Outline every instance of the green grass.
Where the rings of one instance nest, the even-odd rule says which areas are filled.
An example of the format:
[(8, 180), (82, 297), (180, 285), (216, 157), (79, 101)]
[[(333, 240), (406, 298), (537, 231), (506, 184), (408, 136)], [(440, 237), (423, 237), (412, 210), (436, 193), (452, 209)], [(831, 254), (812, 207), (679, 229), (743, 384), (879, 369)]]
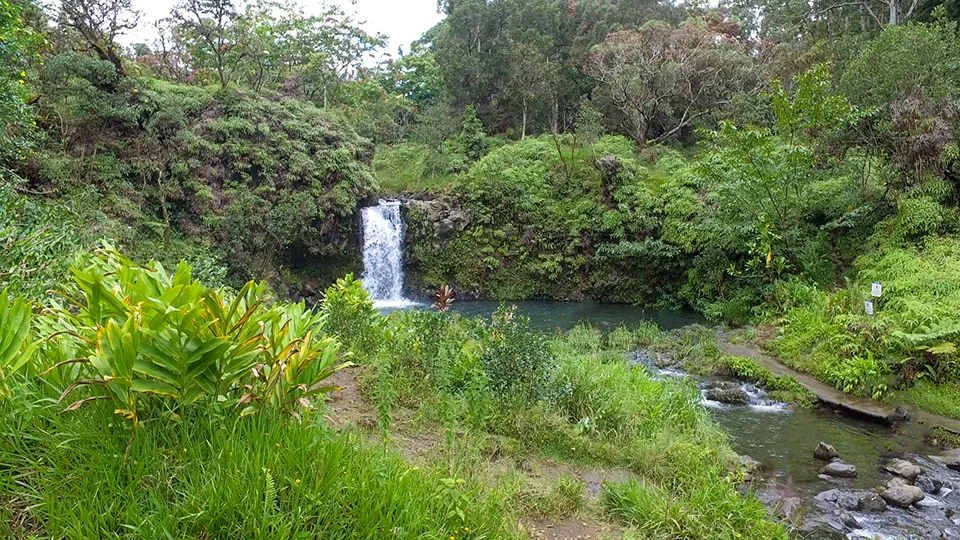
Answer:
[(456, 533), (457, 538), (507, 538), (516, 536), (511, 527), (515, 521), (502, 509), (503, 503), (472, 482), (448, 481), (444, 471), (418, 470), (384, 447), (365, 444), (362, 437), (336, 434), (315, 423), (300, 424), (267, 415), (238, 418), (211, 404), (178, 423), (168, 419), (142, 423), (125, 464), (122, 459), (130, 430), (105, 406), (63, 415), (49, 399), (37, 406), (8, 402), (2, 416), (0, 451), (0, 505), (10, 514), (0, 527), (0, 536), (25, 537), (31, 534), (43, 537), (79, 539), (115, 537), (132, 538), (448, 538)]
[(946, 384), (938, 385), (927, 382), (920, 382), (906, 390), (895, 393), (892, 399), (902, 401), (907, 404), (915, 406), (933, 413), (953, 418), (960, 419), (960, 387), (956, 384)]
[(781, 527), (765, 520), (766, 511), (760, 503), (754, 500), (744, 503), (730, 498), (728, 494), (731, 485), (722, 479), (705, 477), (701, 483), (684, 492), (668, 490), (651, 484), (634, 481), (624, 483), (606, 484), (603, 491), (603, 502), (608, 513), (615, 518), (636, 528), (645, 540), (680, 540), (713, 538), (762, 540), (787, 538)]
[[(376, 388), (391, 400), (389, 407), (410, 408), (424, 425), (437, 424), (447, 430), (468, 430), (505, 443), (498, 445), (518, 455), (541, 456), (579, 466), (628, 469), (644, 481), (644, 485), (669, 499), (670, 512), (699, 517), (697, 523), (713, 525), (683, 525), (676, 534), (691, 533), (687, 536), (650, 536), (654, 538), (726, 539), (730, 530), (764, 533), (750, 538), (786, 538), (784, 528), (767, 521), (759, 502), (741, 497), (732, 484), (735, 456), (725, 435), (699, 403), (699, 392), (691, 381), (655, 381), (640, 367), (629, 366), (625, 352), (659, 339), (659, 332), (647, 326), (605, 334), (583, 325), (545, 343), (552, 362), (529, 364), (548, 371), (548, 388), (533, 399), (527, 394), (504, 393), (488, 389), (489, 378), (504, 369), (502, 357), (475, 356), (477, 344), (499, 339), (532, 340), (521, 318), (512, 319), (518, 327), (507, 331), (500, 322), (466, 320), (454, 315), (417, 315), (392, 318), (391, 339), (378, 356), (372, 357), (366, 387)], [(528, 512), (555, 516), (561, 507), (576, 504), (578, 487), (574, 482), (519, 492), (518, 497)], [(618, 518), (641, 533), (670, 529), (673, 514), (638, 511), (644, 518), (635, 522), (621, 513)], [(509, 357), (524, 363), (529, 351)], [(496, 361), (496, 371), (488, 374), (486, 361)]]

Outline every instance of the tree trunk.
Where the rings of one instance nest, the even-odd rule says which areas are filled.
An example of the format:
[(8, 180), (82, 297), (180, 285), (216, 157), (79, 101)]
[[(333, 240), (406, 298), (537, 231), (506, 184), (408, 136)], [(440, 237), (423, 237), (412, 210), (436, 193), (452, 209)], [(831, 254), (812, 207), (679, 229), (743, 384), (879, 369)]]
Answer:
[(525, 139), (526, 130), (527, 122), (527, 100), (525, 96), (522, 100), (522, 131), (521, 140)]
[(554, 134), (558, 133), (559, 127), (559, 99), (555, 94), (554, 99), (553, 108), (552, 131)]
[(900, 6), (899, 0), (889, 0), (889, 24), (894, 25), (899, 24)]

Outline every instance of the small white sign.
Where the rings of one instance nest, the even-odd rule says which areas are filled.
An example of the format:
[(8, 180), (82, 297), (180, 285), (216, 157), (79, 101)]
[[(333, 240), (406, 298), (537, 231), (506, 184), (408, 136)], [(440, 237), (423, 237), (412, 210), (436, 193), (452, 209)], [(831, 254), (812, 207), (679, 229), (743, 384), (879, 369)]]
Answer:
[(882, 295), (882, 284), (878, 282), (873, 282), (871, 289), (871, 296), (879, 299)]
[(864, 309), (866, 314), (869, 315), (874, 315), (874, 305), (872, 300), (865, 300), (864, 303)]

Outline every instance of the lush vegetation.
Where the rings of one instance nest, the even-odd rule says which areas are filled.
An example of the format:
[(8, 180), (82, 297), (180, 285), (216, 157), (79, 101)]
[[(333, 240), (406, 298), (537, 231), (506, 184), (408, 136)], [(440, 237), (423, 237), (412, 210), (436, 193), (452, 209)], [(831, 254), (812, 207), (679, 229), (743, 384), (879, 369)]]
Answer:
[[(111, 535), (145, 538), (184, 536), (296, 538), (304, 535), (486, 538), (521, 537), (527, 514), (563, 517), (580, 508), (595, 520), (612, 519), (645, 538), (748, 536), (785, 539), (783, 528), (769, 521), (759, 501), (742, 498), (733, 486), (738, 477), (725, 436), (698, 405), (699, 393), (689, 382), (655, 382), (641, 367), (629, 367), (623, 356), (658, 331), (621, 329), (607, 337), (586, 326), (554, 340), (528, 329), (528, 321), (503, 308), (489, 319), (468, 320), (441, 312), (411, 312), (387, 318), (378, 314), (358, 282), (346, 278), (327, 289), (321, 310), (271, 300), (264, 284), (249, 282), (239, 290), (212, 289), (193, 279), (185, 262), (171, 275), (157, 262), (139, 266), (107, 247), (80, 258), (70, 269), (73, 278), (45, 306), (34, 306), (24, 298), (0, 298), (0, 428), (2, 432), (0, 490), (6, 535), (78, 538)], [(603, 500), (586, 497), (580, 480), (564, 475), (546, 494), (519, 472), (500, 479), (490, 471), (510, 459), (553, 459), (573, 467), (623, 467), (634, 479), (603, 482)], [(343, 369), (361, 370), (360, 386), (367, 396), (351, 405), (370, 408), (378, 421), (363, 426), (382, 436), (384, 444), (369, 443), (357, 429), (335, 430), (322, 395), (337, 388), (330, 378)], [(427, 440), (433, 459), (411, 464), (397, 452), (406, 436), (418, 433)], [(685, 522), (636, 515), (658, 516), (664, 504), (677, 513), (700, 516)]]
[[(756, 501), (736, 494), (737, 471), (725, 438), (696, 405), (696, 391), (688, 385), (653, 380), (624, 361), (624, 352), (643, 346), (677, 355), (692, 369), (713, 370), (762, 383), (782, 399), (809, 404), (809, 393), (746, 359), (724, 356), (709, 336), (663, 336), (649, 326), (602, 335), (586, 326), (553, 338), (534, 333), (509, 309), (483, 321), (424, 311), (382, 318), (358, 283), (358, 209), (383, 195), (406, 198), (408, 288), (463, 297), (585, 299), (697, 310), (713, 321), (776, 326), (758, 333), (783, 361), (849, 393), (908, 403), (960, 419), (960, 253), (958, 12), (950, 2), (808, 2), (724, 1), (711, 8), (649, 0), (447, 0), (437, 3), (445, 19), (395, 56), (384, 52), (385, 36), (371, 34), (343, 8), (268, 1), (183, 0), (161, 21), (142, 21), (133, 0), (0, 1), (0, 516), (5, 537), (524, 537), (536, 516), (577, 517), (618, 525), (633, 538), (784, 538)], [(589, 493), (577, 473), (592, 467), (627, 471)], [(343, 384), (360, 416), (327, 407), (326, 395)], [(560, 473), (536, 482), (522, 464), (559, 464)], [(410, 458), (410, 441), (426, 444), (437, 458)], [(148, 25), (152, 42), (125, 46)], [(867, 314), (872, 282), (884, 285)]]

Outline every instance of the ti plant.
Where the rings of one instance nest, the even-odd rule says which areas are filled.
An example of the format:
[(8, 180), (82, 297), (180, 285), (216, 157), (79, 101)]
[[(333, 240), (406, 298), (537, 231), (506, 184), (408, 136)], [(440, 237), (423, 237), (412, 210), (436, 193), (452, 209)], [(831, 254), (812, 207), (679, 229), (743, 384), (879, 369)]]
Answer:
[(431, 307), (437, 309), (442, 312), (448, 311), (455, 300), (455, 295), (452, 288), (447, 285), (442, 285), (435, 295), (436, 300)]
[(9, 377), (29, 363), (36, 344), (30, 342), (31, 309), (29, 303), (21, 298), (10, 300), (8, 291), (0, 291), (0, 400), (10, 397)]
[[(182, 262), (172, 276), (159, 263), (140, 267), (109, 249), (96, 252), (85, 267), (73, 269), (74, 279), (82, 295), (69, 308), (55, 309), (49, 315), (65, 330), (50, 336), (58, 342), (48, 356), (59, 360), (46, 372), (79, 365), (75, 379), (61, 395), (61, 402), (79, 387), (90, 387), (95, 393), (70, 403), (65, 410), (74, 410), (91, 401), (111, 400), (115, 411), (137, 427), (142, 399), (161, 399), (177, 418), (183, 408), (205, 397), (247, 406), (243, 413), (254, 413), (262, 406), (272, 406), (299, 417), (298, 408), (310, 408), (309, 398), (330, 389), (321, 382), (342, 366), (339, 341), (323, 334), (324, 317), (307, 310), (304, 305), (267, 304), (266, 285), (250, 282), (234, 294), (208, 288), (192, 278), (189, 266)], [(66, 350), (78, 357), (64, 359)]]

